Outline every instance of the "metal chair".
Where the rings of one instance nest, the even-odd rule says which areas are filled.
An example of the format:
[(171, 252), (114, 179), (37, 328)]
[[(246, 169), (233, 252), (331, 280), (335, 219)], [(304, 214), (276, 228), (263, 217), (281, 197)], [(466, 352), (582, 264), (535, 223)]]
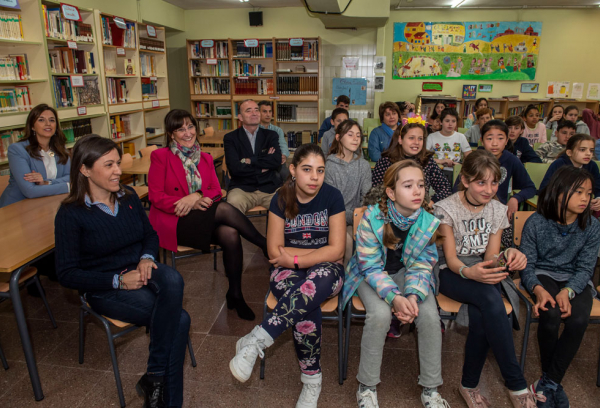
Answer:
[[(322, 316), (322, 320), (337, 321), (338, 323), (338, 366), (339, 384), (342, 385), (345, 378), (343, 375), (344, 362), (343, 355), (343, 318), (342, 301), (339, 295), (328, 299), (320, 305), (322, 313), (335, 313), (337, 310), (337, 315), (329, 316)], [(276, 306), (278, 301), (269, 289), (265, 298), (263, 312), (263, 316), (267, 314), (268, 310), (273, 310)], [(266, 354), (265, 357), (261, 359), (260, 374), (260, 379), (264, 379)]]
[(6, 370), (8, 370), (9, 367), (5, 356), (1, 346), (0, 344), (0, 360), (2, 363), (3, 368)]
[[(91, 308), (83, 296), (80, 296), (81, 301), (79, 321), (79, 364), (83, 364), (84, 360), (84, 318), (88, 315), (92, 315), (100, 321), (106, 331), (111, 358), (116, 385), (119, 397), (120, 405), (122, 408), (126, 406), (114, 344), (114, 340), (138, 329), (142, 327), (104, 316), (97, 313)], [(188, 348), (192, 365), (195, 368), (197, 365), (190, 337), (188, 337)], [(124, 329), (114, 334), (111, 329), (111, 325)]]

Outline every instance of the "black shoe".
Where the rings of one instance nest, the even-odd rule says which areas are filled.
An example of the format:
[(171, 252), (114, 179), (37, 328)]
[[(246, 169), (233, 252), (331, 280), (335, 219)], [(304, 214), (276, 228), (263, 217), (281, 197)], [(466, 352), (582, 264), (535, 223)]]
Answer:
[(568, 408), (570, 407), (570, 403), (568, 398), (561, 384), (558, 384), (557, 390), (555, 391), (554, 396), (554, 400), (556, 408)]
[(226, 294), (227, 308), (230, 309), (235, 309), (238, 315), (242, 319), (251, 321), (255, 320), (255, 315), (251, 308), (247, 305), (242, 296), (238, 297), (234, 297), (228, 293)]
[(154, 381), (149, 379), (147, 374), (144, 374), (137, 383), (136, 388), (138, 395), (144, 397), (144, 403), (143, 408), (165, 408), (166, 406), (163, 399), (164, 391), (164, 380)]

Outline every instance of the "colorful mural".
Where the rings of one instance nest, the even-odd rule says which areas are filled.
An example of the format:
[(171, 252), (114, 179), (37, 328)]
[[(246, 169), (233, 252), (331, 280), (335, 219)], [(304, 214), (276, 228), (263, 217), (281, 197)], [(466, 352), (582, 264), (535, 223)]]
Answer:
[(393, 79), (413, 79), (510, 80), (534, 80), (537, 68), (542, 26), (541, 22), (410, 22), (394, 24)]

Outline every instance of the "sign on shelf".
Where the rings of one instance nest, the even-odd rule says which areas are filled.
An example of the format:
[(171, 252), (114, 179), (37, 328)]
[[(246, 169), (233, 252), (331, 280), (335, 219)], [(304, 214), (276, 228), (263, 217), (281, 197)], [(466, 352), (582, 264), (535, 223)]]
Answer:
[(60, 3), (62, 13), (65, 18), (69, 20), (78, 21), (82, 21), (82, 19), (78, 8), (75, 6), (63, 3)]
[(156, 38), (157, 36), (155, 27), (151, 25), (147, 25), (146, 28), (147, 33), (148, 37)]
[(77, 108), (77, 112), (78, 116), (82, 116), (87, 115), (87, 108), (85, 106), (81, 106)]
[(116, 24), (118, 28), (125, 29), (127, 28), (127, 26), (123, 18), (115, 16), (113, 18), (114, 23)]
[(74, 41), (67, 41), (67, 44), (68, 48), (77, 50), (78, 48), (77, 43)]
[(10, 8), (15, 9), (20, 9), (19, 1), (17, 0), (0, 0), (0, 7)]
[(292, 46), (303, 46), (303, 39), (301, 38), (291, 38), (293, 39), (289, 39), (289, 45)]
[(126, 53), (124, 48), (117, 48), (116, 51), (117, 56), (126, 56)]
[(217, 59), (207, 59), (206, 62), (207, 65), (217, 65)]
[(202, 40), (201, 43), (201, 47), (204, 48), (210, 48), (214, 47), (214, 40)]
[(244, 41), (245, 47), (251, 48), (258, 47), (259, 45), (259, 40), (257, 39), (245, 39)]
[(75, 75), (70, 77), (71, 79), (71, 83), (72, 87), (84, 87), (84, 83), (83, 76), (81, 75)]
[(152, 103), (152, 108), (159, 108), (160, 106), (160, 101), (156, 100), (153, 100)]

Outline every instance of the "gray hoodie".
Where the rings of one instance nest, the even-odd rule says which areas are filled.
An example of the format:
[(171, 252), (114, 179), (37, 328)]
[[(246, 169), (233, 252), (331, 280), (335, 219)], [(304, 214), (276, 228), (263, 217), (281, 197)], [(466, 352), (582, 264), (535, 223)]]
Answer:
[(353, 160), (347, 162), (334, 155), (329, 155), (326, 162), (325, 177), (325, 182), (330, 185), (338, 189), (342, 194), (346, 211), (346, 219), (347, 225), (353, 225), (353, 213), (354, 209), (362, 206), (362, 201), (365, 194), (372, 188), (371, 169), (369, 163), (355, 153)]

